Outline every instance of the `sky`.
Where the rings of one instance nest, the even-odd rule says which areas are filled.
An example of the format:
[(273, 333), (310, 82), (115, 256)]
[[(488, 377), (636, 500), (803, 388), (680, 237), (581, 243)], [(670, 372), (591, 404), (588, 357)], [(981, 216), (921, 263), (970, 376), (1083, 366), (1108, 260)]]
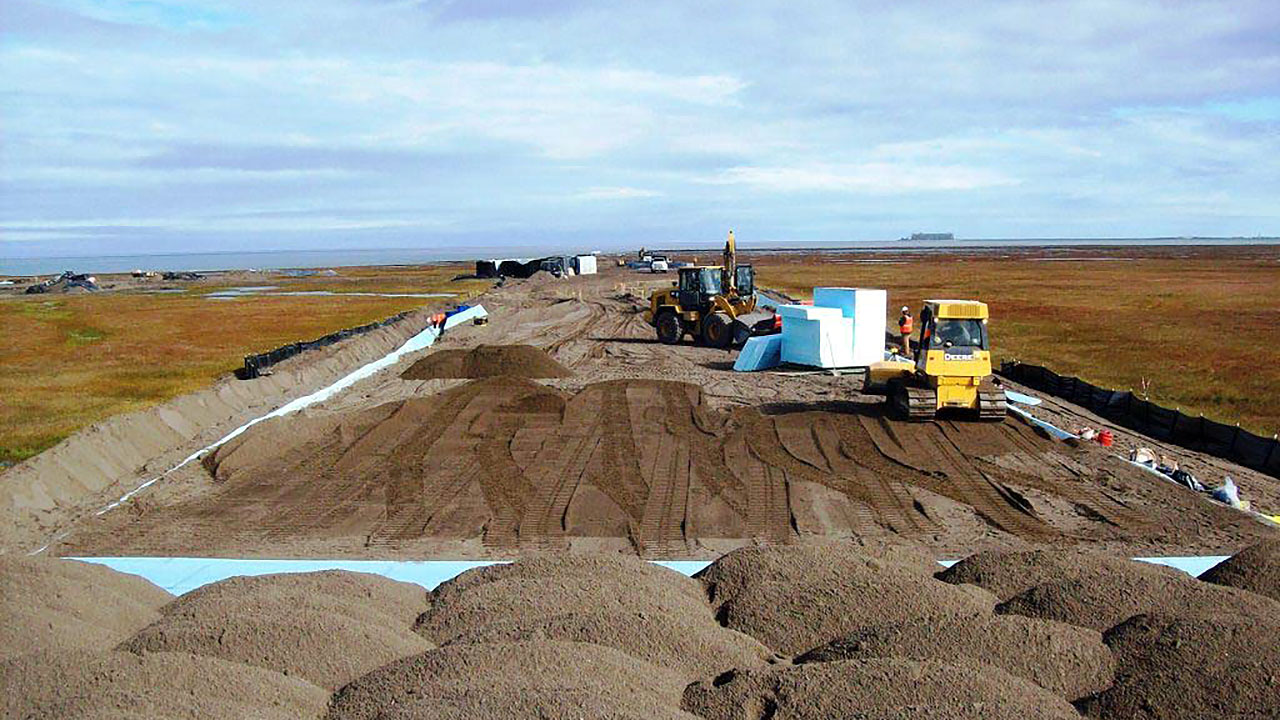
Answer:
[(378, 247), (451, 249), (529, 245), (606, 248), (718, 243), (734, 227), (740, 243), (887, 241), (920, 230), (968, 238), (1280, 235), (1280, 6), (1275, 0), (1177, 1), (841, 2), (585, 2), (577, 0), (310, 0), (4, 0), (0, 5), (0, 257)]

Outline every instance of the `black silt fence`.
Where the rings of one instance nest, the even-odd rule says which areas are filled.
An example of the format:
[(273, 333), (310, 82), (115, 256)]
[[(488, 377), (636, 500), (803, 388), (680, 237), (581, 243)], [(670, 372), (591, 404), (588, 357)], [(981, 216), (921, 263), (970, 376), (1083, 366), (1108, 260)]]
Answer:
[(1226, 425), (1198, 416), (1190, 416), (1137, 397), (1131, 392), (1102, 388), (1075, 377), (1060, 375), (1042, 366), (1005, 361), (1000, 370), (1001, 375), (1024, 385), (1082, 406), (1117, 424), (1162, 441), (1229, 460), (1280, 479), (1280, 442), (1275, 437), (1265, 438), (1241, 429), (1238, 425)]
[(291, 343), (264, 353), (245, 356), (244, 366), (235, 371), (236, 377), (243, 380), (259, 377), (265, 369), (308, 350), (331, 345), (346, 339), (397, 323), (410, 314), (406, 311), (377, 322), (338, 331), (311, 341)]

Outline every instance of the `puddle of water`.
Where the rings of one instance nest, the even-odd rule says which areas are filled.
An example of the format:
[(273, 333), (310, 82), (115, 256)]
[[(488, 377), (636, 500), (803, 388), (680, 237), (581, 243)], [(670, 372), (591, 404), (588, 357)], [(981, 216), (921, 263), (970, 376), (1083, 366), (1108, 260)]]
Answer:
[(281, 296), (344, 296), (367, 297), (413, 298), (439, 298), (456, 297), (454, 293), (394, 293), (325, 291), (321, 290), (313, 291), (278, 291), (280, 286), (246, 286), (227, 288), (205, 294), (206, 299), (215, 300), (224, 300), (258, 295)]

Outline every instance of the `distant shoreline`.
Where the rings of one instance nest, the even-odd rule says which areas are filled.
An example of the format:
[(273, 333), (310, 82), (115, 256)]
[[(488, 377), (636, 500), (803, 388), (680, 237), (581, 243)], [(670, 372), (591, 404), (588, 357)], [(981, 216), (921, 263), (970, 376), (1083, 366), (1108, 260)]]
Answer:
[[(316, 250), (232, 251), (11, 258), (0, 258), (0, 276), (28, 277), (58, 274), (65, 270), (90, 273), (126, 273), (135, 269), (161, 271), (192, 271), (203, 272), (302, 269), (333, 267), (420, 265), (500, 257), (529, 257), (598, 251), (606, 255), (630, 255), (638, 248), (613, 246), (590, 248), (575, 246), (525, 246), (509, 248), (476, 247), (466, 250), (448, 249), (394, 248)], [(924, 252), (1062, 248), (1124, 247), (1236, 247), (1280, 245), (1280, 237), (1153, 237), (1149, 238), (1085, 238), (963, 239), (935, 242), (922, 242), (907, 240), (833, 242), (813, 241), (752, 243), (744, 240), (738, 248), (742, 253), (879, 252)], [(653, 251), (668, 253), (702, 253), (719, 250), (718, 241), (677, 246), (646, 243)]]

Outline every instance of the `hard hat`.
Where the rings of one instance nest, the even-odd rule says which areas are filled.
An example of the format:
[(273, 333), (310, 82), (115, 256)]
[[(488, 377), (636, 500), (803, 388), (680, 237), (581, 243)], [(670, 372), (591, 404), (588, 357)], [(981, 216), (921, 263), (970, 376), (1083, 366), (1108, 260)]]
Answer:
[(905, 313), (910, 311), (908, 306), (903, 306), (901, 309), (901, 311)]

